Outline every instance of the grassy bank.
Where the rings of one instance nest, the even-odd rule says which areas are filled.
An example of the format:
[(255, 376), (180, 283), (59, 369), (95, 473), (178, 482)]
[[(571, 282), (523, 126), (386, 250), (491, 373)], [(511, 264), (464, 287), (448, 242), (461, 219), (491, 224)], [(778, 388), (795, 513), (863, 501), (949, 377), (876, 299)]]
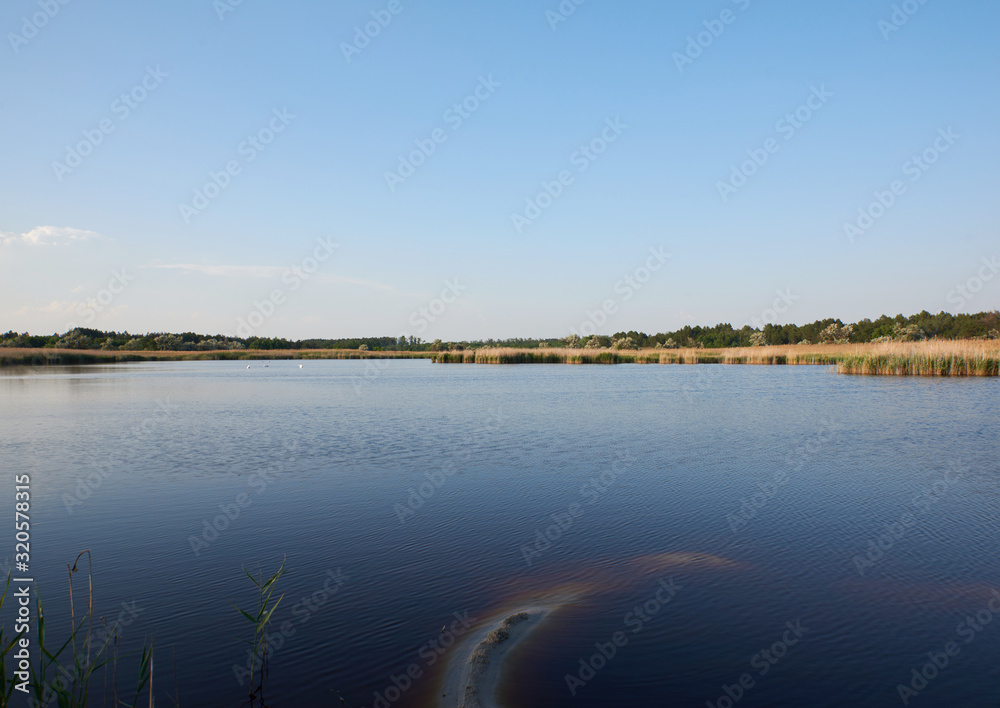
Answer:
[(1000, 359), (1000, 340), (978, 341), (959, 340), (904, 343), (778, 346), (722, 349), (630, 350), (572, 349), (528, 349), (494, 348), (438, 353), (433, 360), (438, 363), (497, 364), (703, 364), (776, 365), (835, 365), (839, 373), (868, 375), (997, 376)]

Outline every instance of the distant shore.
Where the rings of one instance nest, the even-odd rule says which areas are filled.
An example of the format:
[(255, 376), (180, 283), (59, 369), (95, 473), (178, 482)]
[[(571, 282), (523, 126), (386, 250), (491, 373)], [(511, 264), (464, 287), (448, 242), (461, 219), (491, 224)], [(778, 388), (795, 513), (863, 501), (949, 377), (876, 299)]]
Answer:
[(446, 351), (371, 351), (355, 349), (240, 350), (194, 351), (116, 351), (39, 348), (0, 348), (0, 366), (27, 366), (105, 364), (132, 362), (220, 360), (425, 359), (438, 363), (481, 364), (719, 364), (742, 365), (818, 365), (837, 366), (837, 373), (867, 375), (927, 376), (1000, 376), (1000, 340), (929, 340), (918, 342), (896, 342), (872, 344), (787, 345), (717, 349), (672, 349), (486, 348)]
[(0, 366), (34, 366), (57, 365), (108, 364), (132, 362), (231, 360), (248, 361), (265, 360), (374, 359), (433, 359), (439, 352), (371, 351), (352, 349), (305, 349), (271, 350), (237, 349), (194, 351), (118, 351), (42, 348), (0, 348)]

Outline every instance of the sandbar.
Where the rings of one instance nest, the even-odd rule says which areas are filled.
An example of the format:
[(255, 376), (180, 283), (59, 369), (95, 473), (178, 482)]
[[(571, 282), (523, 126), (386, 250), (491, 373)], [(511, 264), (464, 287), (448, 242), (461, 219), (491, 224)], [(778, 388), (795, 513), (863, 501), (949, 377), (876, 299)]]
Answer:
[(513, 648), (536, 628), (556, 607), (532, 606), (505, 613), (494, 618), (473, 630), (453, 650), (442, 681), (439, 705), (443, 708), (501, 708), (497, 695), (501, 684), (504, 660)]

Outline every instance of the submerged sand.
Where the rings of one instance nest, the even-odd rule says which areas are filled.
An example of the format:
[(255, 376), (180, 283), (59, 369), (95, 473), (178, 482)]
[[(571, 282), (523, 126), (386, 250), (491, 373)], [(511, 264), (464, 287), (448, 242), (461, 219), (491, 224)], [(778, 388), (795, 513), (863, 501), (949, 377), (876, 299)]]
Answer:
[(504, 662), (514, 648), (525, 639), (554, 611), (583, 597), (600, 592), (618, 590), (635, 582), (637, 578), (669, 571), (688, 572), (725, 572), (748, 569), (745, 563), (701, 552), (675, 551), (648, 555), (617, 562), (605, 568), (590, 569), (588, 582), (567, 582), (541, 590), (529, 591), (507, 605), (507, 611), (498, 612), (473, 629), (450, 649), (441, 670), (440, 688), (430, 703), (441, 708), (502, 708), (498, 695), (503, 680)]
[(442, 683), (440, 705), (444, 708), (501, 708), (497, 696), (501, 683), (504, 660), (511, 650), (547, 617), (555, 607), (534, 606), (525, 608), (497, 617), (474, 630), (453, 650)]

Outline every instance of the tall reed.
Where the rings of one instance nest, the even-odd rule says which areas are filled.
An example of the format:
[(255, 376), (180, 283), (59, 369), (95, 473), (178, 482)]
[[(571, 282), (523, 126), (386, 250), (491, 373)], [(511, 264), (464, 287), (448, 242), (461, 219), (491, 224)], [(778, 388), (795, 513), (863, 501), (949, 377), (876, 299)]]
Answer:
[[(29, 701), (32, 708), (48, 708), (54, 700), (60, 708), (88, 708), (93, 693), (91, 682), (96, 671), (103, 668), (106, 683), (109, 667), (112, 672), (113, 706), (123, 706), (127, 708), (138, 708), (141, 696), (148, 687), (148, 706), (153, 707), (153, 646), (151, 642), (144, 642), (140, 656), (138, 675), (135, 691), (130, 702), (119, 699), (117, 684), (117, 652), (110, 656), (108, 650), (111, 637), (117, 635), (117, 626), (113, 624), (110, 634), (106, 633), (103, 642), (96, 648), (93, 643), (93, 605), (92, 560), (90, 550), (85, 550), (79, 554), (71, 567), (68, 563), (70, 607), (70, 634), (61, 645), (52, 645), (49, 641), (46, 613), (41, 599), (36, 593), (36, 609), (37, 643), (39, 654), (37, 662), (31, 665), (29, 688)], [(79, 561), (84, 555), (88, 555), (87, 594), (86, 612), (77, 622), (73, 588), (73, 576), (78, 570)], [(86, 627), (86, 634), (81, 642), (80, 635)], [(107, 705), (107, 694), (105, 690), (105, 705)]]
[(629, 363), (692, 364), (721, 363), (735, 365), (836, 365), (838, 373), (855, 374), (944, 376), (997, 376), (1000, 359), (1000, 340), (933, 340), (909, 343), (898, 342), (871, 344), (790, 345), (721, 349), (626, 350), (549, 348), (528, 349), (506, 348), (492, 348), (438, 353), (432, 360), (437, 363), (514, 364), (625, 364)]

